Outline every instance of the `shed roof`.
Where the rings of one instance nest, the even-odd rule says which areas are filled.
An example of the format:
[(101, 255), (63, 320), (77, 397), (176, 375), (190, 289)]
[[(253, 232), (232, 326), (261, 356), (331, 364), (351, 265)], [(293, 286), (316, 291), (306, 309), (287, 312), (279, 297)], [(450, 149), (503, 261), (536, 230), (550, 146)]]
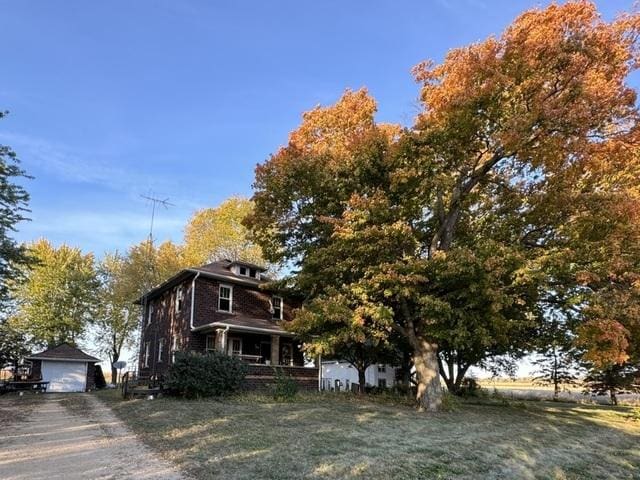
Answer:
[(68, 344), (64, 343), (62, 344), (39, 353), (33, 354), (26, 359), (35, 360), (56, 360), (67, 361), (90, 362), (100, 362), (100, 359), (96, 358), (85, 353), (79, 349)]

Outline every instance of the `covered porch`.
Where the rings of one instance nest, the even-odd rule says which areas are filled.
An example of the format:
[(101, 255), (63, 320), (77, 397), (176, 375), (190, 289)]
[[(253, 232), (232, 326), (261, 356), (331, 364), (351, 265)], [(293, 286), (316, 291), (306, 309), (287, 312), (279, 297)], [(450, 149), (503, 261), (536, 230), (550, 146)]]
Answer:
[(250, 325), (225, 322), (219, 322), (193, 332), (200, 337), (198, 342), (204, 351), (219, 351), (237, 357), (250, 364), (272, 366), (304, 367), (305, 362), (300, 343), (293, 335), (283, 330), (278, 326), (269, 322), (268, 328), (262, 325)]

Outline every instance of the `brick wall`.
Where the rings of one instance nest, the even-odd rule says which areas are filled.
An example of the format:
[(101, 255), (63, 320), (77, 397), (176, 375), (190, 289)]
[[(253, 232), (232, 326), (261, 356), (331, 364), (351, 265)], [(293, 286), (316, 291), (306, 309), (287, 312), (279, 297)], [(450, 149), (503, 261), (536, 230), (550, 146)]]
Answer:
[[(275, 372), (274, 367), (261, 365), (249, 365), (249, 369), (244, 384), (243, 389), (248, 391), (257, 390), (266, 390), (272, 388), (275, 383)], [(293, 379), (298, 385), (300, 389), (310, 391), (317, 391), (318, 387), (318, 368), (314, 367), (295, 367), (281, 366), (276, 368), (280, 369), (285, 375)]]
[[(192, 337), (190, 324), (191, 280), (189, 279), (174, 287), (166, 290), (159, 296), (149, 301), (144, 310), (143, 322), (139, 356), (139, 370), (142, 375), (165, 374), (170, 363), (172, 350), (189, 350)], [(183, 295), (182, 309), (176, 312), (176, 296), (178, 287), (182, 287)], [(144, 361), (145, 345), (148, 341), (150, 346), (149, 367), (144, 367)], [(158, 362), (159, 344), (163, 338), (164, 344), (162, 361)], [(152, 305), (153, 309), (151, 322), (147, 323), (148, 310)]]
[[(169, 366), (173, 347), (179, 351), (205, 351), (205, 336), (192, 332), (190, 327), (191, 291), (193, 276), (174, 287), (167, 289), (157, 297), (153, 298), (143, 310), (143, 320), (139, 356), (139, 371), (141, 375), (165, 374)], [(196, 280), (195, 293), (194, 326), (196, 327), (216, 322), (223, 322), (238, 316), (271, 319), (270, 306), (271, 294), (250, 286), (222, 282), (201, 276)], [(219, 312), (217, 308), (220, 282), (233, 286), (232, 303), (232, 313)], [(292, 312), (295, 306), (284, 300), (283, 319), (287, 321), (292, 319)], [(183, 305), (181, 311), (176, 312), (176, 291), (181, 286), (183, 290)], [(159, 341), (164, 338), (164, 350), (162, 362), (158, 362)], [(149, 367), (144, 367), (145, 345), (149, 341)], [(147, 314), (149, 306), (153, 306), (152, 321), (147, 325)], [(297, 350), (296, 356), (302, 356)]]
[[(208, 278), (200, 277), (196, 282), (195, 305), (194, 325), (197, 327), (215, 322), (223, 322), (238, 315), (254, 318), (272, 319), (272, 315), (269, 311), (272, 295), (255, 287), (246, 286), (222, 282)], [(220, 283), (233, 286), (232, 299), (232, 313), (218, 312), (218, 300)], [(284, 300), (283, 320), (288, 321), (293, 318), (292, 312), (295, 306)]]

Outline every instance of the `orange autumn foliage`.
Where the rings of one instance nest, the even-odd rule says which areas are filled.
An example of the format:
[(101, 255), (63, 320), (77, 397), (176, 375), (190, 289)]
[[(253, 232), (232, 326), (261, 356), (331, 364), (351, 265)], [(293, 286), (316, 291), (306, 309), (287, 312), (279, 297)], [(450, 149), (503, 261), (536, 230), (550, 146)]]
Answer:
[(629, 331), (621, 324), (615, 320), (601, 319), (595, 319), (587, 322), (578, 328), (578, 338), (577, 345), (586, 349), (583, 356), (584, 360), (592, 363), (598, 368), (602, 369), (610, 367), (614, 365), (623, 365), (629, 358), (627, 351), (629, 344)]

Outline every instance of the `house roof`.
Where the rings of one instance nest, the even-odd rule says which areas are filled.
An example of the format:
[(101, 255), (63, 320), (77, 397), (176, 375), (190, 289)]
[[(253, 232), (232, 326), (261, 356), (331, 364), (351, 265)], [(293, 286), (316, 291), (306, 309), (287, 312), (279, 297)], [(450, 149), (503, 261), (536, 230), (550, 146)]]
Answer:
[(67, 361), (90, 362), (100, 362), (101, 360), (85, 353), (79, 349), (65, 343), (52, 348), (51, 348), (39, 353), (33, 354), (26, 359), (35, 360), (60, 360)]
[(283, 328), (280, 324), (270, 320), (265, 319), (240, 316), (234, 316), (234, 317), (204, 325), (194, 328), (195, 331), (208, 329), (214, 327), (228, 328), (232, 330), (254, 332), (261, 332), (266, 334), (293, 335)]
[[(231, 266), (235, 264), (252, 265), (244, 262), (236, 262), (228, 260), (221, 260), (197, 267), (182, 270), (162, 283), (145, 293), (136, 303), (142, 303), (145, 298), (153, 298), (168, 288), (170, 288), (188, 278), (195, 275), (233, 283), (256, 287), (256, 288), (263, 284), (267, 283), (270, 279), (263, 276), (260, 280), (253, 278), (236, 274), (231, 270)], [(257, 266), (255, 268), (263, 268)]]

